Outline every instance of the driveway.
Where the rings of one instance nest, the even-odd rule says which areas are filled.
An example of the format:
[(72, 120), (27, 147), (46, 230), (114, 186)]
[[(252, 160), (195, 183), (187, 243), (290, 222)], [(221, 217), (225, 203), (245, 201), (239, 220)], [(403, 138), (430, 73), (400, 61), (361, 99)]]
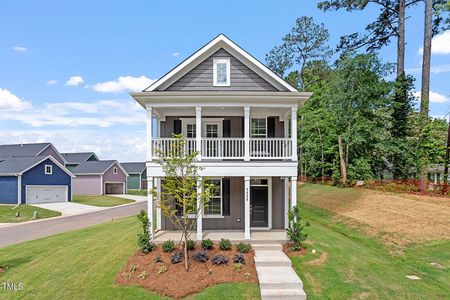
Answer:
[(64, 217), (59, 217), (28, 222), (26, 223), (0, 228), (0, 247), (48, 236), (94, 225), (115, 220), (116, 219), (137, 215), (141, 209), (146, 210), (147, 206), (145, 202), (135, 203), (81, 214)]
[(55, 211), (63, 213), (62, 214), (62, 216), (65, 216), (81, 214), (92, 212), (94, 211), (105, 210), (105, 207), (99, 207), (88, 205), (70, 202), (63, 202), (59, 203), (55, 203), (35, 204), (33, 206)]

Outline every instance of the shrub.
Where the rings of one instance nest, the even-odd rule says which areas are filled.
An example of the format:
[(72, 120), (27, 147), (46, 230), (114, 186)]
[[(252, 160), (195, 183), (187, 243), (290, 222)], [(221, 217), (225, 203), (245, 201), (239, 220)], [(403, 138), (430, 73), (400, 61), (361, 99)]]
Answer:
[(221, 239), (220, 243), (219, 241), (219, 246), (221, 250), (230, 250), (232, 246), (231, 242), (229, 241), (231, 240), (225, 239)]
[(240, 243), (236, 245), (237, 251), (243, 253), (248, 253), (251, 249), (252, 248), (250, 244), (242, 242), (240, 242)]
[(240, 273), (242, 268), (242, 264), (240, 263), (237, 263), (233, 264), (233, 271), (238, 272)]
[(234, 263), (245, 264), (245, 258), (243, 254), (239, 253), (235, 255), (234, 254), (233, 261)]
[(165, 241), (162, 245), (162, 248), (163, 252), (168, 253), (173, 251), (174, 249), (175, 251), (175, 245), (173, 241), (171, 240), (167, 240), (169, 241)]
[(164, 261), (162, 259), (160, 255), (157, 255), (154, 260), (155, 263), (163, 263)]
[(197, 251), (199, 252), (194, 252), (192, 256), (193, 259), (198, 262), (204, 262), (208, 261), (208, 257), (206, 251)]
[(144, 253), (148, 253), (152, 251), (152, 250), (156, 248), (156, 245), (150, 241), (150, 239), (148, 229), (148, 224), (149, 222), (147, 214), (144, 210), (141, 210), (139, 214), (137, 215), (137, 219), (141, 222), (142, 226), (142, 232), (138, 234), (138, 245), (140, 248)]
[[(190, 251), (195, 249), (196, 242), (191, 240), (187, 240), (187, 250)], [(183, 243), (183, 248), (184, 246), (184, 241)]]
[(301, 250), (303, 246), (303, 242), (307, 239), (308, 235), (304, 231), (306, 226), (303, 222), (300, 214), (300, 210), (298, 206), (294, 206), (288, 213), (289, 226), (287, 232), (288, 238), (292, 245), (289, 249), (291, 251), (296, 251)]
[(166, 265), (162, 265), (158, 271), (158, 274), (162, 274), (166, 272), (167, 272), (168, 269)]
[(214, 244), (212, 240), (208, 239), (204, 240), (202, 240), (201, 245), (202, 249), (207, 250), (209, 250), (213, 248)]
[(183, 260), (183, 256), (182, 252), (181, 252), (177, 250), (178, 251), (175, 251), (171, 258), (171, 260), (172, 264), (176, 264), (181, 262)]
[(141, 279), (146, 279), (148, 276), (149, 275), (147, 271), (144, 271), (137, 277)]
[(216, 265), (227, 264), (228, 264), (228, 260), (225, 256), (221, 255), (216, 255), (212, 257), (211, 262)]

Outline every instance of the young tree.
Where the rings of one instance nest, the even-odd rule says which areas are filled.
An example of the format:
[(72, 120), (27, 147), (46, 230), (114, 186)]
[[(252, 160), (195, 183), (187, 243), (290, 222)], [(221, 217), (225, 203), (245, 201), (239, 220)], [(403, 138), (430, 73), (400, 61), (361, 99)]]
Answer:
[(163, 215), (167, 219), (183, 233), (181, 238), (184, 242), (184, 255), (185, 269), (189, 270), (189, 259), (187, 247), (190, 235), (195, 228), (197, 218), (208, 204), (212, 187), (207, 181), (202, 179), (199, 175), (200, 168), (195, 163), (197, 152), (188, 153), (185, 140), (181, 135), (173, 135), (177, 139), (172, 145), (167, 154), (159, 153), (160, 158), (158, 162), (162, 167), (165, 176), (161, 183), (161, 192), (159, 193), (154, 189), (152, 193), (157, 206), (160, 208)]

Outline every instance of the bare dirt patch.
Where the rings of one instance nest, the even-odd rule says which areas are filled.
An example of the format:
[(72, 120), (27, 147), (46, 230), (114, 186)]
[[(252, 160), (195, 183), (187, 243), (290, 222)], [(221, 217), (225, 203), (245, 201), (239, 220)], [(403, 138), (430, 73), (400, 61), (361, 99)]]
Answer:
[(319, 258), (306, 262), (305, 263), (306, 265), (315, 266), (321, 265), (326, 261), (328, 257), (328, 253), (325, 252), (321, 254)]
[(388, 244), (394, 244), (398, 246), (403, 246), (412, 243), (443, 239), (450, 239), (450, 201), (448, 197), (442, 198), (430, 196), (398, 194), (362, 189), (343, 189), (326, 187), (322, 192), (315, 187), (312, 192), (306, 186), (305, 191), (308, 195), (305, 202), (331, 211), (345, 217), (347, 223), (354, 226), (364, 225), (363, 230), (372, 235), (378, 236)]
[(292, 251), (290, 248), (292, 247), (292, 243), (287, 242), (289, 243), (283, 243), (283, 251), (287, 256), (291, 258), (292, 257), (305, 255), (307, 252), (308, 251), (304, 248), (300, 250), (296, 251)]
[(0, 273), (2, 273), (6, 271), (6, 268), (0, 266)]
[[(153, 291), (163, 296), (170, 296), (176, 298), (181, 298), (191, 294), (199, 292), (209, 286), (221, 283), (242, 282), (251, 282), (258, 283), (257, 275), (254, 262), (254, 254), (253, 250), (243, 255), (245, 256), (246, 264), (242, 266), (240, 271), (234, 270), (233, 256), (238, 253), (233, 245), (233, 250), (227, 251), (222, 251), (216, 246), (211, 250), (207, 251), (209, 259), (206, 263), (200, 263), (195, 261), (191, 258), (193, 251), (190, 251), (190, 269), (188, 273), (184, 269), (184, 261), (177, 264), (171, 264), (172, 253), (163, 253), (160, 246), (150, 253), (146, 254), (139, 251), (129, 259), (120, 273), (116, 276), (116, 283), (123, 285), (136, 285), (141, 286), (149, 291)], [(212, 256), (217, 254), (224, 255), (229, 259), (228, 265), (213, 265), (210, 260)], [(167, 271), (163, 273), (159, 273), (162, 266), (166, 266)], [(148, 278), (138, 277), (144, 272), (148, 273)], [(160, 263), (155, 262), (157, 255), (164, 261)], [(194, 251), (201, 251), (200, 247), (197, 247)], [(130, 271), (135, 265), (135, 269), (132, 273)]]

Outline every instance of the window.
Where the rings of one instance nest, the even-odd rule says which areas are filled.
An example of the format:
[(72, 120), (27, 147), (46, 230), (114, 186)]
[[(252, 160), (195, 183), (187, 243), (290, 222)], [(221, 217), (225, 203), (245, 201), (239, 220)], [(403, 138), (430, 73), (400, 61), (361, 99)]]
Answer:
[(222, 180), (220, 179), (211, 179), (207, 181), (207, 184), (212, 184), (213, 186), (210, 192), (211, 195), (208, 204), (205, 206), (204, 211), (205, 215), (222, 215)]
[(214, 86), (230, 86), (230, 59), (214, 59), (213, 62), (213, 80)]
[(116, 174), (117, 174), (117, 167), (114, 167), (113, 169), (113, 173)]
[(196, 138), (196, 124), (187, 124), (186, 138)]
[(50, 175), (52, 174), (52, 165), (45, 165), (45, 174)]
[(267, 119), (265, 118), (252, 118), (251, 121), (251, 137), (256, 138), (263, 138), (267, 137)]

